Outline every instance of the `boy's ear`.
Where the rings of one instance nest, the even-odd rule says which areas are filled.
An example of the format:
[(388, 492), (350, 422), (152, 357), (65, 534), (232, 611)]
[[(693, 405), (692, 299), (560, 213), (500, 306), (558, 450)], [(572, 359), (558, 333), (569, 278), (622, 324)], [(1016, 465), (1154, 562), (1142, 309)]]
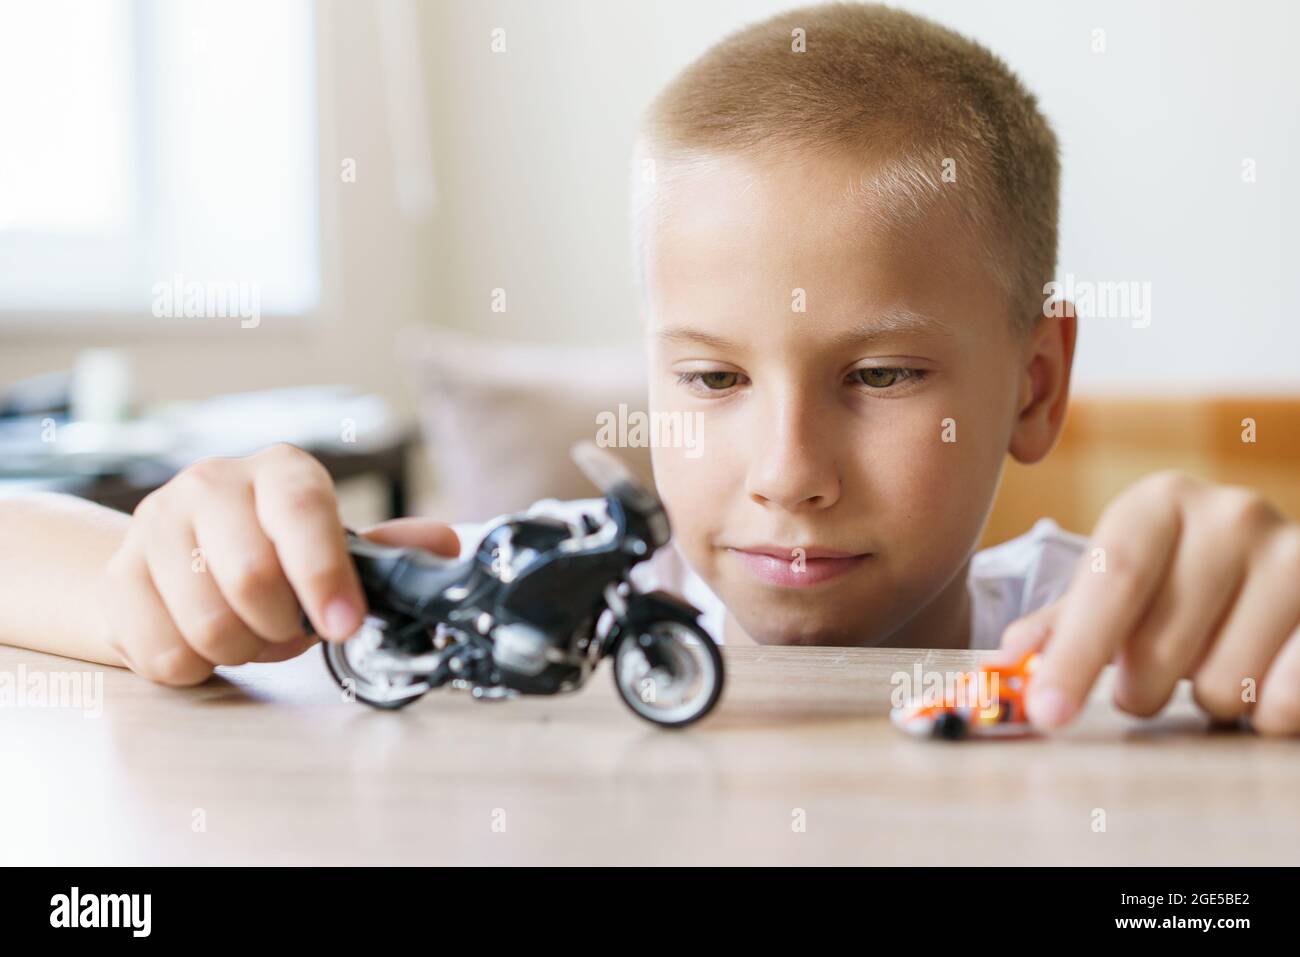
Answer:
[(1025, 339), (1017, 419), (1012, 435), (1009, 452), (1020, 463), (1031, 464), (1040, 460), (1051, 450), (1061, 430), (1068, 403), (1069, 386), (1077, 332), (1077, 323), (1073, 302), (1064, 302), (1061, 317), (1043, 316)]

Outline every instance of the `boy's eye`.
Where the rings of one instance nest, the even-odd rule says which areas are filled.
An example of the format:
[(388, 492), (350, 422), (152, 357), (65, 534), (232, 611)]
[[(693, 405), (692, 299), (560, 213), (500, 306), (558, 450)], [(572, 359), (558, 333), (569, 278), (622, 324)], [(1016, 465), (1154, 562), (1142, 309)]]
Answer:
[[(852, 384), (865, 387), (869, 390), (884, 392), (915, 384), (926, 375), (924, 370), (895, 367), (866, 367), (854, 370), (849, 375), (849, 380)], [(677, 382), (700, 394), (716, 394), (728, 392), (747, 383), (748, 379), (743, 373), (717, 370), (677, 373)]]
[(858, 383), (873, 389), (885, 389), (906, 380), (919, 377), (918, 370), (912, 370), (894, 367), (868, 367), (855, 370), (850, 377)]
[(678, 374), (678, 383), (685, 385), (696, 385), (704, 391), (726, 391), (738, 385), (743, 377), (741, 373), (722, 371), (709, 371), (705, 372), (691, 372)]

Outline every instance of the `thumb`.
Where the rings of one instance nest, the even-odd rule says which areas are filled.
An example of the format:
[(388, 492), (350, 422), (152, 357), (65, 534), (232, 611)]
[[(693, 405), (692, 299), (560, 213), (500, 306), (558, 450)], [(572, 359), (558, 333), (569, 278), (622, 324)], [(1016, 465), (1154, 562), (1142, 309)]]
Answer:
[(1010, 662), (1016, 662), (1032, 650), (1040, 649), (1049, 637), (1060, 614), (1064, 595), (1051, 603), (1014, 621), (1003, 630), (998, 659)]
[(447, 557), (459, 556), (460, 544), (455, 531), (447, 524), (430, 519), (417, 517), (409, 517), (387, 521), (362, 531), (362, 536), (379, 544), (397, 547), (416, 547)]

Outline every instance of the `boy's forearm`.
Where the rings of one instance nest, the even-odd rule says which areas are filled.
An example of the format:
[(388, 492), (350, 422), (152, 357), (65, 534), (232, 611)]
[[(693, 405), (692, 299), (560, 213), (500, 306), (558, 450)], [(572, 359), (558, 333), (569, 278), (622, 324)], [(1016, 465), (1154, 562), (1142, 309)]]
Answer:
[(0, 643), (117, 666), (124, 664), (104, 640), (104, 624), (97, 605), (97, 584), (101, 571), (126, 534), (130, 516), (69, 496), (52, 494), (38, 494), (0, 500)]

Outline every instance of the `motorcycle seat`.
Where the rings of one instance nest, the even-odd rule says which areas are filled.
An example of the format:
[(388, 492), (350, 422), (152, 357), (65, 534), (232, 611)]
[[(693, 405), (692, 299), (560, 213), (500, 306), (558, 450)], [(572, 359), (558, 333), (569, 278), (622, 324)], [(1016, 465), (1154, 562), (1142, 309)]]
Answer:
[(474, 559), (444, 558), (422, 549), (385, 546), (350, 535), (349, 548), (364, 589), (370, 599), (388, 603), (395, 602), (405, 609), (422, 606), (449, 588), (467, 580), (474, 567)]

